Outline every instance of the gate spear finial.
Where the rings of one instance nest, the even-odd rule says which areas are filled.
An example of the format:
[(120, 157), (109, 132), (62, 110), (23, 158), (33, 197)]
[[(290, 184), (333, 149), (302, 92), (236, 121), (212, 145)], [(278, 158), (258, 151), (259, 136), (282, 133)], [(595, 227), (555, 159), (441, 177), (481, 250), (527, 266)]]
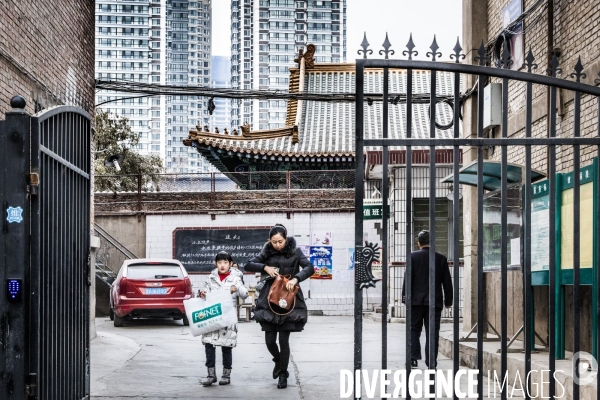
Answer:
[(467, 57), (463, 54), (461, 54), (462, 48), (460, 44), (459, 37), (457, 37), (457, 41), (453, 49), (455, 54), (451, 54), (450, 57), (451, 59), (455, 59), (455, 63), (459, 63), (461, 59), (465, 59)]
[(580, 82), (582, 78), (583, 79), (584, 79), (588, 76), (586, 74), (582, 72), (584, 68), (581, 62), (581, 57), (579, 56), (576, 64), (574, 68), (575, 72), (576, 73), (571, 73), (570, 76), (571, 77), (576, 79), (576, 82)]
[(556, 52), (553, 52), (553, 56), (550, 63), (550, 68), (547, 69), (547, 72), (551, 74), (551, 76), (556, 77), (558, 73), (562, 73), (562, 69), (560, 68), (559, 67), (559, 61)]
[(395, 53), (395, 51), (394, 50), (390, 50), (391, 44), (389, 41), (388, 37), (388, 33), (386, 31), (386, 37), (384, 42), (382, 46), (384, 47), (384, 50), (380, 50), (379, 53), (381, 55), (385, 54), (385, 59), (387, 60), (388, 58), (389, 60), (388, 55), (394, 55)]
[(406, 46), (408, 49), (408, 51), (403, 51), (403, 55), (408, 55), (409, 58), (407, 59), (412, 60), (413, 55), (417, 56), (418, 54), (418, 52), (412, 50), (416, 47), (413, 41), (412, 37), (412, 33), (411, 32), (409, 40)]
[(528, 52), (525, 58), (525, 61), (521, 69), (527, 67), (527, 72), (531, 73), (533, 69), (538, 69), (538, 64), (534, 63), (535, 59), (530, 47)]
[(480, 66), (484, 66), (486, 62), (489, 62), (490, 58), (487, 54), (484, 44), (483, 39), (479, 48), (477, 52), (479, 54), (478, 55), (474, 60), (479, 63)]
[(359, 49), (357, 52), (360, 56), (361, 52), (363, 53), (363, 59), (367, 59), (367, 54), (372, 54), (373, 52), (373, 50), (368, 49), (369, 45), (370, 45), (366, 37), (366, 33), (365, 31), (363, 40), (361, 44), (362, 50)]
[(499, 61), (499, 66), (506, 69), (510, 69), (512, 67), (513, 61), (511, 58), (511, 54), (507, 43), (505, 41), (501, 58)]
[(439, 48), (439, 47), (436, 40), (436, 35), (434, 35), (434, 38), (430, 48), (432, 51), (426, 53), (427, 57), (432, 57), (432, 61), (436, 61), (436, 57), (441, 57), (442, 55), (441, 53), (437, 51)]

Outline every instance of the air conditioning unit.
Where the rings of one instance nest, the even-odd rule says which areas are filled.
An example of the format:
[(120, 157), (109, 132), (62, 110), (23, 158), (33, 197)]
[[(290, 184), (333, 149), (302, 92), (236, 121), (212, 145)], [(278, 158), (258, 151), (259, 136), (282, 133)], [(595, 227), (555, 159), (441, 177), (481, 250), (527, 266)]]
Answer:
[(484, 96), (483, 129), (488, 129), (500, 126), (502, 117), (502, 83), (491, 83), (484, 87)]

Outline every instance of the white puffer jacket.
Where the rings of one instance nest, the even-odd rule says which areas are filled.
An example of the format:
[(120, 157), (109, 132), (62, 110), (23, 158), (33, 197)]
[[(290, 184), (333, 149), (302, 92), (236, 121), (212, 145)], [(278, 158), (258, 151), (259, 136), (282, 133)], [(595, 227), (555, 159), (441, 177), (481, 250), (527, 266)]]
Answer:
[[(218, 273), (218, 269), (216, 268), (211, 272), (203, 290), (208, 293), (212, 291), (223, 290), (230, 292), (231, 286), (236, 286), (237, 291), (231, 294), (233, 304), (235, 309), (237, 309), (237, 298), (246, 299), (248, 295), (248, 291), (242, 282), (242, 272), (235, 268), (230, 268), (230, 273), (228, 277), (221, 282)], [(216, 346), (235, 347), (237, 343), (237, 324), (211, 332), (202, 335), (202, 343), (208, 343)]]

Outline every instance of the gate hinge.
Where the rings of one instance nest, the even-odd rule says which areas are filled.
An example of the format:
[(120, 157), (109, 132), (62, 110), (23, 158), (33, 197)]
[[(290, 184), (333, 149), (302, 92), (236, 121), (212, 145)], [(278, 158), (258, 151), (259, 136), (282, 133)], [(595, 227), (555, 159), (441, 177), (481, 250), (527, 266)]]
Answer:
[(26, 394), (28, 397), (36, 399), (38, 395), (37, 392), (37, 374), (35, 373), (29, 373), (28, 377), (27, 378), (27, 382), (25, 387), (26, 389)]
[(88, 254), (87, 267), (86, 269), (87, 285), (91, 287), (92, 283), (91, 264), (91, 254)]
[(38, 193), (39, 179), (39, 174), (36, 172), (34, 172), (29, 174), (29, 178), (27, 188), (27, 193), (31, 195), (37, 195)]

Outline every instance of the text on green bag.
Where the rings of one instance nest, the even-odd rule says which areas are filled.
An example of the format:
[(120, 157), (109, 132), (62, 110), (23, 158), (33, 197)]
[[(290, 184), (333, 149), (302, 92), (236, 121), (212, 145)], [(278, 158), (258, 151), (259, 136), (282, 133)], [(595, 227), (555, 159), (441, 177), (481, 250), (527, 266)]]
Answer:
[(201, 310), (196, 311), (192, 313), (192, 317), (193, 323), (197, 323), (222, 315), (221, 304), (216, 304), (212, 306)]

